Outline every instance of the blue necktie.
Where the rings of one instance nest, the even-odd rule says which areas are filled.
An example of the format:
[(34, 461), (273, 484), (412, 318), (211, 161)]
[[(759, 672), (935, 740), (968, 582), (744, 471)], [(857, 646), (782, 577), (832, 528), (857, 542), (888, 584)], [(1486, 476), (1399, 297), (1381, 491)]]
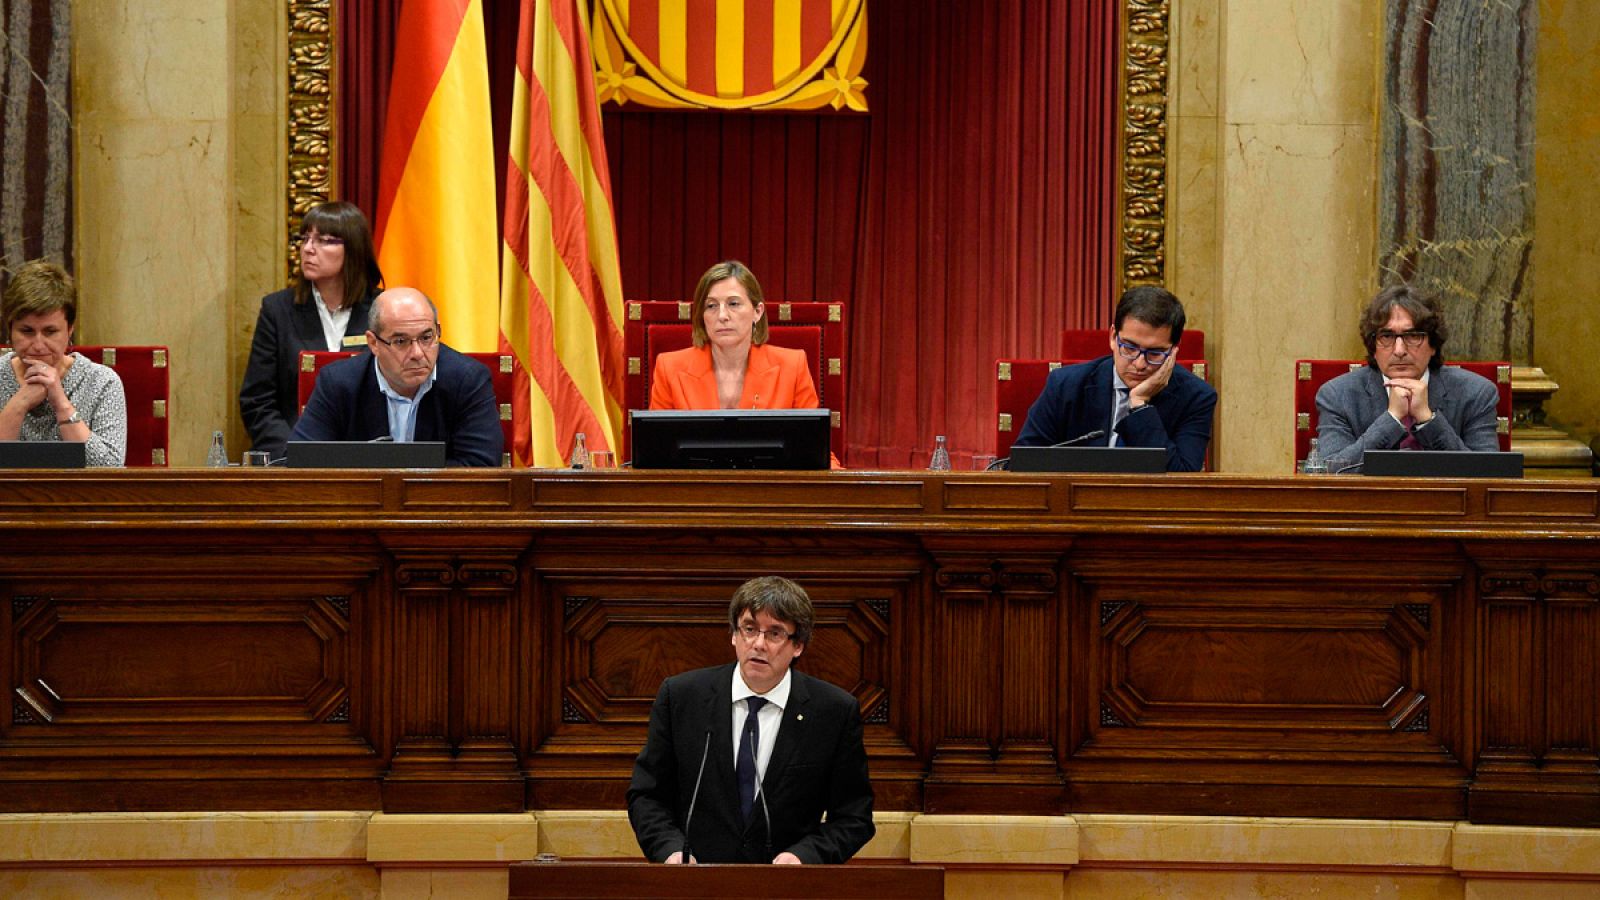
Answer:
[(1115, 404), (1113, 412), (1112, 432), (1106, 446), (1116, 447), (1122, 444), (1121, 435), (1115, 430), (1130, 412), (1129, 387), (1116, 386), (1115, 391)]
[(758, 712), (767, 701), (762, 697), (750, 696), (746, 700), (748, 712), (740, 739), (736, 765), (736, 771), (738, 782), (741, 814), (745, 822), (749, 821), (755, 800), (758, 775), (755, 755), (759, 744), (759, 733)]

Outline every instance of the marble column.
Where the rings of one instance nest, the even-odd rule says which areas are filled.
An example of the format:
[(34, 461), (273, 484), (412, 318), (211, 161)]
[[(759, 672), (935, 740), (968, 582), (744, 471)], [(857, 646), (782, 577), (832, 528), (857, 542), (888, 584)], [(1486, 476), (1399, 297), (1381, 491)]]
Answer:
[(1535, 121), (1540, 0), (1506, 0), (1492, 4), (1391, 0), (1386, 10), (1380, 158), (1379, 221), (1380, 276), (1384, 284), (1409, 282), (1439, 297), (1449, 329), (1446, 359), (1511, 360), (1517, 409), (1513, 423), (1514, 449), (1524, 452), (1527, 467), (1541, 474), (1589, 474), (1589, 449), (1546, 424), (1543, 403), (1558, 386), (1534, 360)]
[(0, 31), (6, 51), (0, 63), (0, 285), (23, 262), (44, 256), (74, 269), (72, 248), (71, 169), (70, 0), (0, 0)]
[(1384, 285), (1407, 281), (1440, 298), (1450, 330), (1446, 358), (1502, 360), (1524, 365), (1531, 363), (1534, 110), (1538, 0), (1507, 0), (1497, 3), (1439, 3), (1434, 0), (1394, 0), (1387, 4), (1380, 136), (1379, 245), (1381, 278)]

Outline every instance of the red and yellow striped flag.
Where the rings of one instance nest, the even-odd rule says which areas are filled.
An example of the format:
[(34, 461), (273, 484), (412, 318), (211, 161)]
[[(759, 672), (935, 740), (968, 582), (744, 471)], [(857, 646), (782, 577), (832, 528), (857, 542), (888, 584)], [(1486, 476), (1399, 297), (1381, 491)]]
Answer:
[(512, 413), (517, 420), (513, 454), (518, 465), (559, 466), (568, 457), (574, 433), (584, 432), (589, 450), (619, 448), (623, 411), (622, 297), (609, 176), (591, 62), (589, 24), (582, 0), (522, 0), (507, 171), (500, 323), (502, 352), (513, 352), (523, 365)]
[(497, 345), (498, 270), (494, 164), (485, 37), (480, 0), (405, 0), (400, 10), (381, 161), (375, 237), (386, 285), (419, 288), (438, 305), (444, 338), (455, 349), (471, 352), (494, 351)]

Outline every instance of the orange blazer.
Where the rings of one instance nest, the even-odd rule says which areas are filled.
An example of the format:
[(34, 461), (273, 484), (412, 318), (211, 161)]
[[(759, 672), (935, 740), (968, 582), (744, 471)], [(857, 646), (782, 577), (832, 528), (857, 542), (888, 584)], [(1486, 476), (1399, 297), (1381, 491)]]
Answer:
[[(763, 344), (751, 346), (743, 390), (738, 409), (814, 409), (820, 406), (805, 351)], [(649, 407), (653, 410), (708, 410), (720, 408), (715, 374), (712, 367), (711, 348), (693, 347), (659, 354), (654, 361)], [(830, 468), (841, 469), (843, 464), (830, 452)]]
[[(750, 347), (742, 395), (737, 407), (741, 409), (817, 409), (820, 405), (805, 351), (763, 344)], [(711, 350), (708, 346), (661, 353), (656, 357), (651, 381), (650, 406), (651, 410), (676, 409), (686, 410), (719, 408), (716, 377), (712, 367)]]

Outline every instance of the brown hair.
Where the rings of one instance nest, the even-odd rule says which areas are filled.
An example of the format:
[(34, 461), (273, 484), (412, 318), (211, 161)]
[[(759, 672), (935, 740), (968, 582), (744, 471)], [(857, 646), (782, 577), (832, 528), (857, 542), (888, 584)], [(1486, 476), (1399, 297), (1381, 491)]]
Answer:
[[(367, 219), (358, 207), (348, 202), (334, 201), (317, 205), (307, 212), (302, 221), (302, 236), (314, 228), (319, 233), (340, 238), (343, 242), (345, 255), (340, 274), (344, 292), (344, 302), (347, 307), (373, 295), (382, 287), (383, 277), (376, 259), (370, 227)], [(294, 279), (294, 303), (303, 306), (312, 299), (312, 286), (297, 269)]]
[(25, 316), (47, 314), (59, 310), (63, 311), (70, 331), (75, 326), (77, 295), (75, 283), (72, 277), (61, 265), (48, 260), (41, 259), (28, 262), (17, 269), (0, 300), (0, 339), (9, 340), (12, 327), (17, 320)]
[[(750, 302), (757, 306), (764, 306), (764, 297), (759, 282), (749, 268), (737, 260), (727, 260), (713, 265), (702, 275), (694, 292), (691, 314), (691, 324), (694, 347), (703, 347), (708, 339), (703, 316), (709, 292), (713, 285), (729, 278), (735, 279), (745, 291)], [(752, 326), (752, 343), (756, 345), (764, 344), (768, 337), (767, 317), (763, 315)]]
[(729, 630), (737, 630), (744, 613), (749, 612), (752, 616), (764, 610), (778, 620), (794, 626), (793, 641), (800, 646), (809, 642), (815, 623), (815, 613), (811, 601), (802, 587), (793, 581), (779, 576), (761, 576), (743, 583), (735, 592), (729, 606)]
[(1165, 288), (1153, 285), (1142, 285), (1128, 288), (1120, 297), (1114, 316), (1114, 330), (1119, 333), (1125, 319), (1131, 317), (1155, 329), (1170, 327), (1170, 339), (1173, 345), (1179, 344), (1186, 324), (1186, 314), (1178, 298)]
[(1383, 289), (1371, 300), (1363, 313), (1360, 329), (1360, 333), (1368, 355), (1368, 365), (1376, 369), (1375, 349), (1378, 332), (1385, 328), (1395, 308), (1403, 310), (1413, 319), (1413, 329), (1427, 333), (1429, 343), (1434, 352), (1429, 362), (1429, 370), (1437, 370), (1445, 363), (1441, 350), (1448, 336), (1448, 330), (1444, 322), (1440, 306), (1436, 298), (1404, 284), (1397, 284)]

